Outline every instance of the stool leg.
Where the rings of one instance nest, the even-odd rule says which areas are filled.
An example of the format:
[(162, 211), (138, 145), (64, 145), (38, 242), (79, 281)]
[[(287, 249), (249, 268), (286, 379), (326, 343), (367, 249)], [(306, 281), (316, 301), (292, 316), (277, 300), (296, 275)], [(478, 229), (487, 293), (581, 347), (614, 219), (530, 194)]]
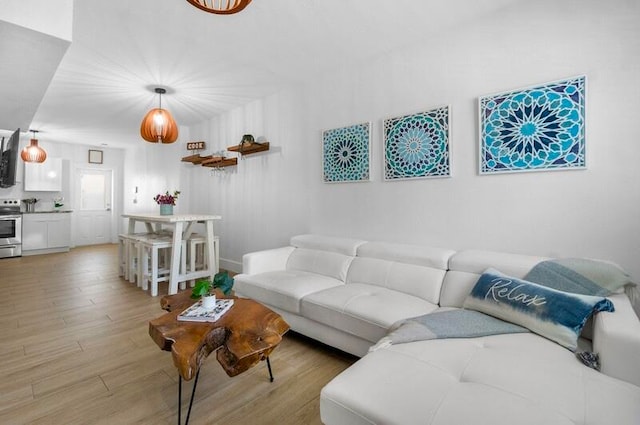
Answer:
[(118, 252), (119, 268), (119, 276), (123, 276), (124, 274), (124, 269), (123, 264), (124, 259), (123, 255), (124, 249), (123, 245), (124, 241), (122, 238), (119, 238)]
[(138, 287), (142, 287), (143, 285), (143, 281), (142, 283), (144, 270), (146, 264), (142, 259), (144, 248), (143, 243), (138, 243), (138, 248), (137, 269), (137, 273), (136, 277), (137, 281), (137, 285)]
[(129, 259), (130, 263), (129, 276), (129, 283), (135, 283), (135, 278), (136, 280), (139, 259), (138, 256), (138, 242), (132, 242), (130, 245), (130, 249), (129, 253), (130, 253)]
[(218, 273), (220, 269), (219, 266), (220, 257), (219, 244), (219, 238), (216, 237), (214, 240), (214, 247), (215, 251), (214, 255), (215, 259), (215, 272)]
[[(187, 246), (187, 242), (183, 240), (181, 244), (180, 251), (180, 269), (182, 274), (186, 274), (186, 266)], [(182, 290), (186, 289), (186, 281), (181, 281), (179, 284), (180, 289)]]
[[(188, 271), (192, 272), (196, 271), (196, 258), (197, 254), (196, 249), (196, 242), (190, 240), (189, 245), (189, 264), (190, 270)], [(191, 280), (190, 285), (192, 288), (195, 284), (195, 280)]]
[(149, 284), (150, 272), (149, 274), (150, 268), (149, 264), (150, 260), (149, 253), (150, 248), (146, 245), (143, 245), (142, 262), (142, 269), (143, 269), (141, 286), (142, 284), (142, 289), (146, 291), (149, 287), (148, 282)]
[(130, 265), (129, 250), (129, 246), (130, 242), (127, 238), (125, 241), (124, 239), (124, 278), (127, 282), (129, 279)]
[(155, 247), (151, 247), (151, 268), (150, 272), (151, 278), (151, 296), (158, 296), (158, 249)]

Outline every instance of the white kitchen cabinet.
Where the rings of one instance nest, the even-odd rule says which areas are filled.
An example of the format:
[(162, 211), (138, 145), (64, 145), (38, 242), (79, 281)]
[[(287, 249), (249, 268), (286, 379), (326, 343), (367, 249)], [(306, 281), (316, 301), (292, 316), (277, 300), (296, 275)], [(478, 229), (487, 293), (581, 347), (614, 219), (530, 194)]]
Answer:
[(31, 255), (43, 253), (59, 252), (68, 251), (71, 242), (70, 225), (70, 213), (60, 212), (56, 213), (29, 213), (23, 215), (22, 244), (23, 255)]
[(58, 158), (47, 158), (45, 162), (41, 163), (35, 163), (25, 162), (24, 187), (24, 191), (56, 191), (58, 192), (62, 190), (62, 176), (63, 172), (62, 159)]

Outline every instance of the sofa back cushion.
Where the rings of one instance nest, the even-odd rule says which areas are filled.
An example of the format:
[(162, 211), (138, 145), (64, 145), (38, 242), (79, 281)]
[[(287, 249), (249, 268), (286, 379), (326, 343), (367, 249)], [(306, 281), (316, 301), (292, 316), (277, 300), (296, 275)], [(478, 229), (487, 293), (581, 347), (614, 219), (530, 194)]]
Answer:
[(287, 269), (303, 271), (319, 274), (337, 279), (344, 282), (351, 262), (356, 254), (356, 248), (365, 241), (353, 239), (339, 238), (315, 235), (299, 235), (292, 238), (290, 244), (295, 247), (287, 262)]
[(484, 271), (489, 268), (496, 269), (507, 275), (522, 279), (533, 266), (548, 258), (542, 257), (477, 250), (468, 250), (455, 253), (449, 261), (449, 270), (444, 279), (444, 283), (440, 297), (440, 307), (462, 307), (464, 301)]
[(357, 254), (352, 263), (346, 280), (347, 284), (352, 283), (364, 283), (396, 290), (438, 304), (442, 284), (448, 265), (448, 261), (454, 251), (446, 249), (409, 245), (378, 242), (368, 242), (358, 247)]
[(290, 241), (291, 245), (297, 248), (303, 248), (324, 251), (339, 253), (344, 255), (353, 257), (356, 256), (357, 250), (358, 247), (367, 241), (362, 240), (309, 234), (301, 235), (293, 236)]

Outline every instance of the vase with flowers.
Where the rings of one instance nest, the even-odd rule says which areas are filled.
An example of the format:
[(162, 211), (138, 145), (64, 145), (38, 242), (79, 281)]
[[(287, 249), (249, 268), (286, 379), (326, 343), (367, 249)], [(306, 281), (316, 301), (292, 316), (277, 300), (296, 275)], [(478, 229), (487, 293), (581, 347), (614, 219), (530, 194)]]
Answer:
[(171, 194), (167, 191), (163, 194), (158, 194), (153, 198), (156, 203), (160, 206), (160, 215), (173, 215), (173, 206), (175, 206), (177, 200), (180, 193), (180, 191), (176, 190)]

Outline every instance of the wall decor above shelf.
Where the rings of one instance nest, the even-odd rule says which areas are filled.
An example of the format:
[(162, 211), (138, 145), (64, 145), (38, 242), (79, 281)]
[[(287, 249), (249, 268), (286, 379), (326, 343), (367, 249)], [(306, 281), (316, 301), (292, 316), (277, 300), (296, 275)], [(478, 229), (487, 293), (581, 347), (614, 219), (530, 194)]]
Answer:
[(224, 158), (219, 156), (215, 157), (204, 161), (200, 164), (205, 167), (212, 167), (219, 168), (237, 165), (237, 158)]

